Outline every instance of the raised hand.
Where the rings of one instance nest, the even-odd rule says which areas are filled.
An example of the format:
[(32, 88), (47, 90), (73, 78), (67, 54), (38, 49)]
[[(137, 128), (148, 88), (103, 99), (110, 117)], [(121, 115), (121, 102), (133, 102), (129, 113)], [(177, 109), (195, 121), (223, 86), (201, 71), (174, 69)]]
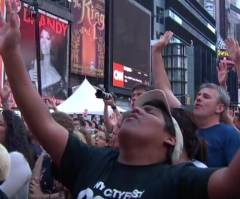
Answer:
[(6, 53), (10, 50), (12, 50), (19, 46), (20, 42), (20, 29), (19, 31), (20, 22), (19, 18), (17, 14), (17, 9), (15, 0), (7, 0), (6, 3), (6, 7), (7, 17), (6, 22), (3, 18), (2, 13), (1, 12), (0, 19), (0, 54), (4, 55)]
[(158, 52), (160, 52), (160, 54), (163, 50), (168, 44), (173, 35), (173, 32), (169, 31), (166, 31), (163, 36), (162, 35), (158, 42), (154, 45), (153, 46), (153, 51)]
[(0, 94), (1, 100), (7, 100), (9, 98), (11, 91), (11, 90), (8, 84), (4, 84), (3, 88), (1, 89), (0, 90)]
[(218, 67), (217, 68), (218, 81), (221, 86), (226, 87), (226, 84), (228, 76), (228, 71), (227, 64), (224, 62), (220, 62)]
[(106, 106), (114, 106), (115, 104), (113, 99), (111, 98), (112, 99), (104, 100), (103, 100)]
[(227, 39), (226, 38), (225, 42), (227, 50), (230, 54), (231, 59), (236, 63), (240, 63), (240, 49), (238, 41), (235, 40), (231, 38)]

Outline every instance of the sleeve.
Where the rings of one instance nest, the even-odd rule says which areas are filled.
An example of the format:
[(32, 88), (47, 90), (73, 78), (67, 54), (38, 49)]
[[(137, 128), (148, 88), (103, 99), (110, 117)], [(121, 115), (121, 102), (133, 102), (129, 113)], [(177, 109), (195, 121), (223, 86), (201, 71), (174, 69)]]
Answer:
[(234, 157), (238, 150), (239, 150), (240, 146), (240, 134), (236, 131), (238, 130), (232, 129), (230, 129), (230, 130), (226, 132), (226, 135), (224, 147), (224, 151), (225, 159), (228, 166), (229, 164)]
[(93, 147), (87, 145), (79, 141), (79, 140), (75, 135), (69, 134), (68, 142), (63, 155), (62, 159), (58, 168), (57, 168), (54, 164), (52, 169), (55, 177), (61, 181), (65, 186), (71, 190), (74, 186), (75, 183), (80, 176), (81, 178), (82, 183), (84, 181), (83, 177), (91, 166), (91, 165), (96, 164), (97, 164), (99, 157), (101, 160), (101, 154)]
[(26, 185), (29, 180), (30, 182), (31, 175), (32, 173), (28, 163), (22, 154), (18, 152), (12, 152), (11, 154), (10, 152), (11, 164), (10, 173), (8, 177), (0, 187), (1, 190), (6, 194), (8, 198), (12, 198)]
[(178, 183), (178, 187), (177, 185), (178, 192), (181, 197), (179, 198), (190, 199), (208, 199), (208, 182), (211, 175), (217, 169), (199, 168), (192, 166), (186, 166), (180, 173), (180, 177)]

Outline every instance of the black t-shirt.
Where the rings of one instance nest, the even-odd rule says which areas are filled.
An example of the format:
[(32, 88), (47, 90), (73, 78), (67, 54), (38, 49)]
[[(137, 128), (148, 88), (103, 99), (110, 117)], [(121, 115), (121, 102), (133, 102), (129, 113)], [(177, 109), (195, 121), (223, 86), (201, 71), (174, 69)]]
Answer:
[(0, 190), (0, 199), (8, 199), (8, 198), (5, 193)]
[(130, 166), (122, 164), (117, 161), (118, 156), (118, 152), (112, 150), (108, 148), (98, 148), (90, 147), (82, 143), (72, 135), (69, 135), (68, 141), (61, 163), (61, 165), (57, 172), (58, 177), (62, 180), (63, 184), (72, 192), (73, 198), (82, 199), (102, 199), (100, 198), (108, 199), (112, 198), (121, 199), (139, 198), (144, 199), (194, 199), (203, 199), (208, 198), (207, 190), (208, 180), (214, 169), (203, 169), (194, 167), (192, 164), (184, 164), (176, 166), (159, 164), (144, 166)]

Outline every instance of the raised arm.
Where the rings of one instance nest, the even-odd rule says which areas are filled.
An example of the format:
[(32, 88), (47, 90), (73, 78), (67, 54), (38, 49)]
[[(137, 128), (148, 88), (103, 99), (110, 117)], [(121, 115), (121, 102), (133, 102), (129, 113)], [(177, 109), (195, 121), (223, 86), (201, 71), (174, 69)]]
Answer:
[(112, 124), (110, 119), (109, 117), (109, 113), (108, 109), (109, 101), (111, 100), (104, 100), (104, 124), (106, 128), (107, 132), (107, 133), (111, 133), (113, 129), (113, 124)]
[[(240, 198), (240, 188), (239, 190), (240, 184), (240, 152), (238, 152), (227, 168), (220, 169), (213, 173), (209, 180), (208, 187), (209, 197), (212, 199), (221, 199), (236, 198)], [(240, 78), (240, 50), (238, 42), (232, 39), (228, 39), (224, 42), (226, 42), (227, 49), (233, 61), (235, 61), (235, 65), (237, 73), (238, 79), (239, 82)], [(222, 66), (225, 67), (226, 69), (226, 66)]]
[(172, 108), (181, 106), (181, 104), (179, 100), (174, 95), (172, 91), (170, 82), (169, 80), (165, 69), (163, 60), (162, 55), (164, 49), (167, 45), (172, 37), (173, 33), (170, 31), (166, 31), (164, 34), (156, 44), (152, 47), (152, 61), (153, 79), (155, 88), (164, 90), (166, 94), (168, 101), (169, 104)]
[[(117, 125), (117, 122), (120, 121), (121, 121), (122, 117), (120, 112), (118, 110), (113, 99), (108, 99), (110, 100), (104, 100), (104, 124), (106, 128), (108, 133), (112, 132), (113, 128), (113, 126)], [(113, 111), (116, 116), (116, 121), (111, 120), (109, 114), (108, 110), (108, 106), (112, 106), (111, 107)]]
[(0, 88), (0, 96), (2, 105), (4, 110), (11, 110), (11, 108), (9, 103), (9, 99), (11, 91), (11, 90), (8, 84), (5, 83), (3, 87), (4, 88)]
[(228, 53), (229, 52), (231, 59), (235, 62), (235, 66), (237, 74), (238, 80), (238, 84), (240, 81), (240, 47), (238, 41), (237, 41), (233, 39), (230, 38), (225, 41), (227, 49)]
[(62, 156), (66, 145), (68, 137), (68, 133), (66, 129), (56, 123), (52, 118), (46, 106), (41, 99), (37, 92), (33, 87), (26, 70), (21, 56), (20, 43), (20, 38), (19, 21), (18, 17), (16, 13), (16, 4), (12, 1), (6, 1), (7, 9), (7, 14), (8, 16), (6, 22), (1, 15), (0, 22), (0, 53), (2, 56), (5, 66), (10, 86), (17, 104), (25, 119), (32, 133), (36, 136), (40, 143), (46, 150), (49, 153), (56, 164), (59, 165)]
[(235, 157), (227, 168), (221, 169), (213, 173), (209, 180), (208, 186), (208, 190), (210, 199), (219, 199), (240, 198), (240, 188), (239, 190), (240, 184), (240, 152), (238, 152)]
[(218, 67), (217, 65), (217, 72), (219, 85), (227, 90), (227, 85), (228, 71), (227, 64), (225, 62), (220, 62)]

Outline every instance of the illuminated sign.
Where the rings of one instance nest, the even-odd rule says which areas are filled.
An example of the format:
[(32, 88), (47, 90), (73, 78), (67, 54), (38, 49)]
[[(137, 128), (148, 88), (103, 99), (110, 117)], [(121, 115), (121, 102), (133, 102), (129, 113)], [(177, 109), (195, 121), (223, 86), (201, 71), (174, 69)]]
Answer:
[(219, 59), (219, 61), (227, 64), (228, 68), (232, 68), (235, 64), (233, 60), (232, 62), (230, 55), (228, 51), (224, 49), (221, 49), (217, 51), (217, 55)]
[(217, 52), (217, 56), (222, 58), (223, 57), (229, 57), (230, 56), (228, 51), (226, 50), (220, 49), (222, 50), (218, 50)]
[(113, 64), (113, 86), (119, 87), (122, 88), (124, 87), (124, 66), (120, 64), (114, 63)]
[[(110, 2), (112, 3), (110, 13), (108, 24), (111, 30), (109, 33), (110, 38), (108, 45), (108, 49), (111, 57), (110, 61), (110, 65), (109, 72), (113, 78), (106, 83), (109, 83), (109, 91), (113, 90), (114, 92), (129, 95), (131, 89), (138, 84), (144, 84), (149, 85), (149, 77), (151, 66), (151, 49), (150, 45), (151, 33), (151, 13), (135, 1), (129, 0), (115, 0)], [(121, 73), (116, 72), (116, 66), (117, 64), (121, 65)], [(117, 77), (121, 82), (120, 86), (114, 83)]]
[(113, 86), (120, 88), (125, 88), (130, 89), (137, 84), (144, 84), (149, 85), (149, 76), (145, 73), (136, 69), (136, 67), (133, 67), (125, 66), (121, 64), (114, 62), (113, 63)]
[[(43, 12), (43, 11), (39, 13), (43, 13), (39, 16), (39, 28), (41, 29), (47, 26), (51, 28), (55, 33), (61, 35), (66, 36), (68, 27), (68, 24), (63, 22), (63, 20), (58, 20), (54, 19), (57, 17), (52, 17), (52, 15), (48, 15)], [(29, 11), (28, 8), (24, 7), (23, 10), (23, 21), (26, 23), (30, 23), (32, 26), (34, 23), (34, 18), (29, 15)]]

